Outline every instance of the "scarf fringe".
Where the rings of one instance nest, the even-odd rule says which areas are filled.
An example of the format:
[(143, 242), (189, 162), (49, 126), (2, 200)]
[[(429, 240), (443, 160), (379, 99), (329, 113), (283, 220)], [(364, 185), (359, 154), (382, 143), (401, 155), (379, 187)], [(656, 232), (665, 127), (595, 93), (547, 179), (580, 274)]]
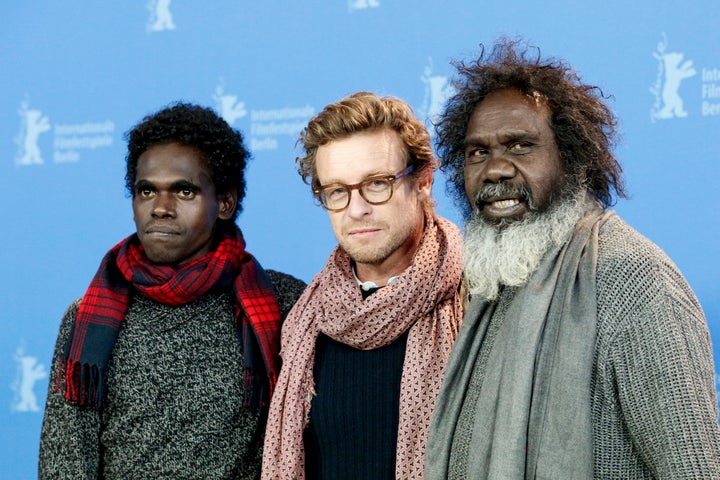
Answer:
[(65, 367), (65, 388), (64, 397), (69, 401), (80, 406), (89, 406), (98, 409), (102, 408), (106, 382), (106, 370), (92, 364), (68, 361)]
[(249, 368), (245, 368), (244, 379), (244, 390), (243, 407), (248, 408), (254, 408), (258, 410), (269, 407), (269, 399), (272, 397), (274, 386), (277, 382), (277, 375), (271, 373), (267, 375), (267, 383), (263, 382), (261, 376), (256, 372)]

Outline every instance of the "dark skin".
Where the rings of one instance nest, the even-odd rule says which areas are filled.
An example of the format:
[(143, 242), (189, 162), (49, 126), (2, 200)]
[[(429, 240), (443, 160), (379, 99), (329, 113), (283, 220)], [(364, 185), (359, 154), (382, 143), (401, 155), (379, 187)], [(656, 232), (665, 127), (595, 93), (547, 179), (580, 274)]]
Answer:
[(216, 223), (220, 220), (232, 219), (237, 203), (237, 195), (232, 192), (217, 194), (211, 178), (211, 171), (198, 150), (178, 143), (151, 146), (138, 158), (137, 171), (132, 203), (137, 234), (148, 259), (155, 263), (176, 266), (182, 265), (199, 258), (210, 251), (214, 239)]
[(530, 199), (516, 193), (492, 196), (477, 203), (484, 220), (491, 224), (519, 220), (532, 209), (542, 211), (549, 207), (554, 193), (562, 189), (565, 182), (563, 164), (550, 123), (550, 111), (543, 101), (528, 96), (515, 89), (505, 89), (492, 92), (477, 105), (468, 123), (465, 141), (465, 189), (471, 204), (475, 204), (477, 194), (484, 186), (504, 183), (516, 186), (523, 186), (530, 194)]

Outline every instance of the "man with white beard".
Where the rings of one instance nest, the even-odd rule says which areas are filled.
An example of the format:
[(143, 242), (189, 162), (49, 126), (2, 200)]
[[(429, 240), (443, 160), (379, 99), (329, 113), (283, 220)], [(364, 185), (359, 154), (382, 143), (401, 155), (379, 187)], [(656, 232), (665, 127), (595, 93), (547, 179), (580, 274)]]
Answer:
[(446, 370), (430, 429), (426, 459), (426, 480), (455, 479), (720, 478), (720, 433), (711, 342), (702, 308), (679, 270), (661, 250), (609, 210), (615, 195), (625, 197), (621, 167), (613, 154), (616, 120), (596, 87), (583, 84), (575, 72), (564, 62), (531, 54), (524, 44), (503, 39), (472, 62), (458, 64), (457, 93), (450, 99), (437, 124), (437, 145), (451, 189), (465, 213), (464, 273), (470, 304)]

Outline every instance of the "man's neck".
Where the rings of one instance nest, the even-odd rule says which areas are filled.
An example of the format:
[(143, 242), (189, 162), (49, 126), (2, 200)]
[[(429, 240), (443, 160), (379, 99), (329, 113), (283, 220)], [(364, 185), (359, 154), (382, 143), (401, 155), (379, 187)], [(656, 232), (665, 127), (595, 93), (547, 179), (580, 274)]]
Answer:
[(404, 269), (398, 272), (394, 275), (387, 275), (389, 274), (371, 276), (366, 274), (365, 275), (361, 274), (362, 268), (358, 268), (358, 264), (353, 264), (353, 272), (358, 283), (363, 289), (378, 288), (391, 284), (398, 279)]

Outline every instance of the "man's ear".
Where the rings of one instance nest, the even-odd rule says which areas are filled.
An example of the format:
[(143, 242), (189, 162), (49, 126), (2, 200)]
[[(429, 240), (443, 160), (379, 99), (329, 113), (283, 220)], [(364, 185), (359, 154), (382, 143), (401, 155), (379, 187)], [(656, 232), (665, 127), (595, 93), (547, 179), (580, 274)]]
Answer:
[(227, 192), (218, 196), (218, 202), (219, 206), (218, 217), (221, 220), (228, 220), (232, 218), (235, 212), (237, 205), (237, 194), (234, 192)]
[(427, 165), (417, 177), (417, 187), (421, 192), (429, 197), (431, 196), (433, 180), (433, 171), (430, 165)]

